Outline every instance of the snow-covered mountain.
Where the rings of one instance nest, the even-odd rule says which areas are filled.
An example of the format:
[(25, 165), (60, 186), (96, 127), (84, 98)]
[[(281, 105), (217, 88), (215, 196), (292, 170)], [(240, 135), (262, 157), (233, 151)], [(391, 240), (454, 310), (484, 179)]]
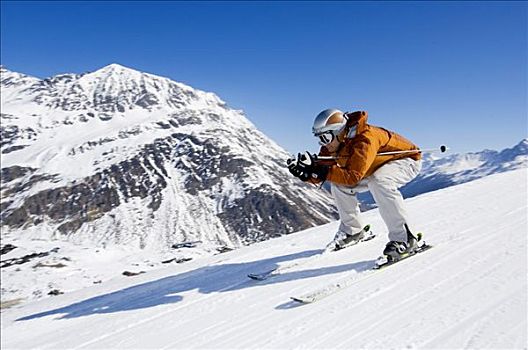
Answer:
[[(177, 243), (194, 242), (211, 252), (222, 246), (237, 247), (324, 223), (336, 216), (329, 193), (301, 183), (289, 175), (284, 167), (287, 153), (253, 126), (241, 111), (232, 110), (215, 94), (200, 91), (166, 78), (140, 72), (113, 63), (97, 71), (84, 74), (64, 74), (45, 79), (35, 78), (1, 68), (1, 118), (0, 135), (2, 194), (0, 203), (2, 234), (47, 239), (65, 238), (76, 243), (127, 245), (163, 251)], [(426, 154), (422, 174), (402, 190), (407, 197), (476, 179), (486, 175), (527, 166), (528, 140), (523, 140), (519, 145), (501, 152), (487, 151), (436, 158)], [(368, 207), (373, 201), (367, 193), (363, 199)]]
[[(493, 174), (524, 168), (528, 168), (528, 139), (523, 139), (516, 145), (501, 151), (489, 150), (485, 150), (480, 152), (460, 154), (457, 153), (444, 156), (439, 156), (433, 153), (424, 153), (423, 158), (422, 169), (420, 173), (413, 181), (401, 188), (402, 193), (406, 198), (475, 180)], [(376, 207), (373, 197), (367, 192), (359, 195), (359, 198), (365, 210)]]
[(213, 250), (219, 247), (236, 247), (325, 223), (335, 217), (335, 210), (328, 194), (311, 186), (305, 185), (290, 176), (283, 164), (290, 155), (254, 127), (241, 111), (231, 109), (217, 96), (165, 78), (137, 71), (116, 64), (112, 64), (94, 72), (83, 74), (64, 74), (45, 79), (35, 78), (1, 68), (1, 175), (2, 181), (1, 214), (2, 234), (47, 239), (59, 239), (103, 245), (115, 244), (162, 250), (178, 243), (193, 241)]
[[(405, 200), (407, 208), (432, 249), (373, 274), (370, 269), (386, 243), (387, 235), (377, 209), (363, 214), (378, 235), (375, 239), (319, 258), (309, 259), (321, 251), (337, 227), (337, 222), (259, 243), (223, 254), (151, 271), (132, 277), (117, 276), (87, 288), (29, 303), (16, 305), (1, 312), (2, 349), (257, 349), (525, 349), (527, 345), (527, 243), (526, 228), (528, 224), (527, 169), (519, 169), (490, 176)], [(297, 305), (290, 297), (335, 284), (349, 285), (337, 293), (310, 305)], [(246, 274), (304, 261), (278, 277), (260, 282), (249, 280)], [(108, 252), (92, 252), (93, 267), (105, 270), (113, 267)], [(59, 269), (46, 262), (53, 256), (60, 258), (60, 251), (40, 259), (42, 274)], [(63, 268), (75, 271), (75, 261), (62, 260)], [(2, 283), (8, 274), (14, 273), (17, 267), (12, 265), (2, 272)], [(19, 247), (7, 254), (14, 257)]]
[(402, 190), (405, 196), (411, 196), (475, 180), (492, 174), (524, 168), (528, 168), (528, 139), (524, 139), (516, 145), (501, 151), (489, 150), (485, 150), (480, 152), (461, 154), (454, 154), (439, 158), (433, 154), (424, 154), (423, 167), (419, 176), (412, 182), (405, 186)]

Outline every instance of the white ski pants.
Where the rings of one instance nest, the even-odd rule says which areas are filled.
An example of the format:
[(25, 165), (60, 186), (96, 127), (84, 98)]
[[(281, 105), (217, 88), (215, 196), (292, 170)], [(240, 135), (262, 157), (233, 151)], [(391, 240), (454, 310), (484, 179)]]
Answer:
[(412, 227), (409, 221), (407, 213), (404, 208), (403, 199), (399, 188), (412, 180), (419, 174), (422, 165), (420, 161), (416, 161), (410, 158), (405, 158), (388, 162), (377, 170), (373, 174), (362, 180), (354, 187), (343, 186), (331, 183), (331, 191), (337, 207), (341, 222), (339, 230), (348, 234), (354, 234), (360, 232), (364, 226), (360, 218), (360, 214), (359, 203), (355, 194), (362, 192), (370, 191), (379, 209), (380, 214), (388, 229), (389, 233), (389, 240), (403, 242), (407, 242), (407, 232), (404, 225), (407, 224), (412, 232)]

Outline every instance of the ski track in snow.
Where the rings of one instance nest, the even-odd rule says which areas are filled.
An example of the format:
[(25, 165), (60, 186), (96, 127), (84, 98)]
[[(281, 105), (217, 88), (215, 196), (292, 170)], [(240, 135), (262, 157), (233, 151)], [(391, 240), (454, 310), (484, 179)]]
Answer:
[[(526, 230), (527, 226), (526, 169), (492, 176), (407, 200), (408, 209), (416, 221), (414, 225), (425, 233), (425, 240), (434, 246), (430, 250), (383, 270), (373, 272), (368, 269), (382, 250), (387, 234), (376, 210), (365, 213), (365, 219), (372, 224), (379, 235), (374, 239), (321, 258), (309, 260), (332, 238), (337, 222), (261, 243), (206, 260), (204, 265), (178, 266), (147, 273), (137, 280), (113, 281), (107, 288), (103, 285), (9, 309), (2, 312), (2, 349), (27, 348), (55, 349), (60, 348), (85, 349), (132, 348), (169, 349), (215, 349), (404, 348), (526, 348), (527, 306)], [(288, 300), (290, 296), (302, 294), (353, 277), (351, 286), (313, 304), (301, 305)], [(290, 264), (292, 259), (308, 259), (305, 263), (265, 281), (251, 281), (246, 274), (268, 270), (279, 264)], [(500, 187), (500, 197), (494, 191)]]

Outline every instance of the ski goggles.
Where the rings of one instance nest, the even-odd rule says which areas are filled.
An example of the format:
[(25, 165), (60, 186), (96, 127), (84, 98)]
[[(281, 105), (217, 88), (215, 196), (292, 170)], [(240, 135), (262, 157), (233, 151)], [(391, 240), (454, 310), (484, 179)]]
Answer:
[[(342, 130), (342, 129), (338, 130), (330, 130), (316, 135), (319, 139), (319, 143), (321, 146), (325, 146), (331, 143), (337, 136)], [(356, 136), (357, 132), (357, 125), (355, 125), (351, 127), (347, 134), (346, 138), (352, 138)]]
[(325, 146), (329, 144), (334, 140), (335, 136), (333, 132), (331, 131), (327, 131), (327, 132), (317, 135), (319, 139), (319, 144), (323, 146)]

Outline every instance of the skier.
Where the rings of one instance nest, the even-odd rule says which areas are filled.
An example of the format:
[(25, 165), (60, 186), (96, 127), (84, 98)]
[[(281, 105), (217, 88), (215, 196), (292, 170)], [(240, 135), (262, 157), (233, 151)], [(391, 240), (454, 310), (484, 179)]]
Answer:
[[(316, 116), (312, 129), (314, 136), (318, 137), (321, 148), (318, 156), (310, 154), (309, 152), (299, 153), (297, 158), (288, 159), (288, 170), (295, 176), (306, 182), (318, 184), (328, 181), (331, 185), (331, 192), (336, 203), (340, 219), (340, 226), (334, 238), (327, 246), (327, 250), (336, 250), (362, 239), (365, 233), (360, 216), (359, 203), (355, 194), (369, 190), (377, 203), (381, 215), (389, 231), (389, 240), (382, 254), (398, 259), (402, 254), (411, 253), (417, 248), (417, 238), (413, 235), (407, 214), (399, 188), (416, 177), (421, 169), (421, 155), (417, 146), (395, 132), (367, 124), (368, 113), (364, 111), (344, 113), (336, 109), (326, 109)], [(377, 155), (381, 152), (406, 151), (417, 150), (413, 152), (385, 155)], [(320, 160), (327, 157), (333, 159), (329, 162)]]

